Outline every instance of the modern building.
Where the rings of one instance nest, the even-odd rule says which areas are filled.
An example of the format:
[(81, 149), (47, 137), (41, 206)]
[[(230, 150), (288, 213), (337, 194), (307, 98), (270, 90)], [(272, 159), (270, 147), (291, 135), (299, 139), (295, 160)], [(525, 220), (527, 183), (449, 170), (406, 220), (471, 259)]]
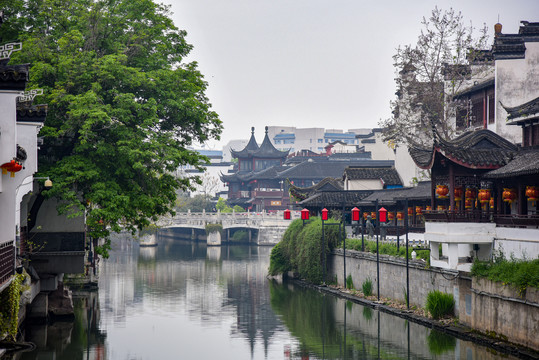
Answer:
[(353, 145), (358, 145), (359, 141), (356, 137), (356, 135), (368, 133), (370, 129), (350, 129), (346, 131), (335, 129), (313, 128), (302, 128), (278, 126), (268, 126), (268, 136), (275, 148), (282, 151), (288, 151), (292, 153), (303, 150), (309, 150), (315, 153), (323, 153), (328, 144), (339, 141), (346, 144)]

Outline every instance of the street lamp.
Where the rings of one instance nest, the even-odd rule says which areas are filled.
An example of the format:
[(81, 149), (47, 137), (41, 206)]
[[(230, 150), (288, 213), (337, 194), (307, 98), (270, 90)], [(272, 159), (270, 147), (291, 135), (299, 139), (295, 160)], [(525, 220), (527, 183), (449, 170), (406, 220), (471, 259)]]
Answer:
[(305, 222), (309, 220), (310, 214), (308, 209), (305, 208), (301, 210), (301, 220), (303, 221), (303, 225), (305, 225)]

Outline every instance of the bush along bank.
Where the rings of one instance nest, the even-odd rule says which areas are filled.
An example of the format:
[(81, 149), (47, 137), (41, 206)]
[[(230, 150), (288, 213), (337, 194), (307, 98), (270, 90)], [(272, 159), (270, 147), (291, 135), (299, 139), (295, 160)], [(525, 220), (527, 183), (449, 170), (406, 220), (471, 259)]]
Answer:
[[(327, 274), (327, 269), (323, 269), (324, 264), (327, 264), (327, 255), (335, 248), (339, 245), (339, 227), (337, 226), (325, 226), (324, 231), (324, 241), (322, 241), (322, 222), (320, 218), (314, 217), (307, 223), (303, 224), (302, 220), (298, 219), (294, 220), (290, 225), (283, 236), (283, 238), (272, 250), (270, 257), (269, 275), (273, 276), (290, 272), (296, 273), (298, 277), (314, 284), (320, 284), (324, 282), (323, 273)], [(330, 221), (325, 222), (326, 225), (329, 223), (338, 223)]]

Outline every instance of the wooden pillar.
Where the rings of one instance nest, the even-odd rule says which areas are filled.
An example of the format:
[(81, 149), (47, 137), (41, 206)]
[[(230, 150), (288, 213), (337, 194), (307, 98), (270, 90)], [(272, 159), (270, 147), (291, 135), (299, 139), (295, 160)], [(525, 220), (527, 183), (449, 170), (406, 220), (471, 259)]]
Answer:
[(432, 210), (436, 210), (436, 203), (435, 198), (436, 200), (436, 195), (435, 191), (436, 183), (435, 177), (432, 173), (432, 167), (431, 170), (431, 208)]

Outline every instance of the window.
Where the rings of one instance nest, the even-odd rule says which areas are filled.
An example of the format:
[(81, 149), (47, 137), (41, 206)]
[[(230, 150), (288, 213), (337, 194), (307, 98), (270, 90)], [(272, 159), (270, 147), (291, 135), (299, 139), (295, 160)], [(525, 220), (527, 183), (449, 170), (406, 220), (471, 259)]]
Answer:
[(539, 124), (533, 124), (535, 125), (527, 126), (523, 127), (523, 147), (534, 146), (539, 145)]
[(280, 144), (283, 142), (280, 140), (275, 140), (275, 144)]
[(321, 139), (318, 139), (318, 143), (323, 143), (323, 139), (319, 138)]
[(282, 142), (285, 144), (294, 144), (294, 139), (286, 139)]
[(314, 142), (313, 141), (313, 139), (310, 139), (310, 143)]

